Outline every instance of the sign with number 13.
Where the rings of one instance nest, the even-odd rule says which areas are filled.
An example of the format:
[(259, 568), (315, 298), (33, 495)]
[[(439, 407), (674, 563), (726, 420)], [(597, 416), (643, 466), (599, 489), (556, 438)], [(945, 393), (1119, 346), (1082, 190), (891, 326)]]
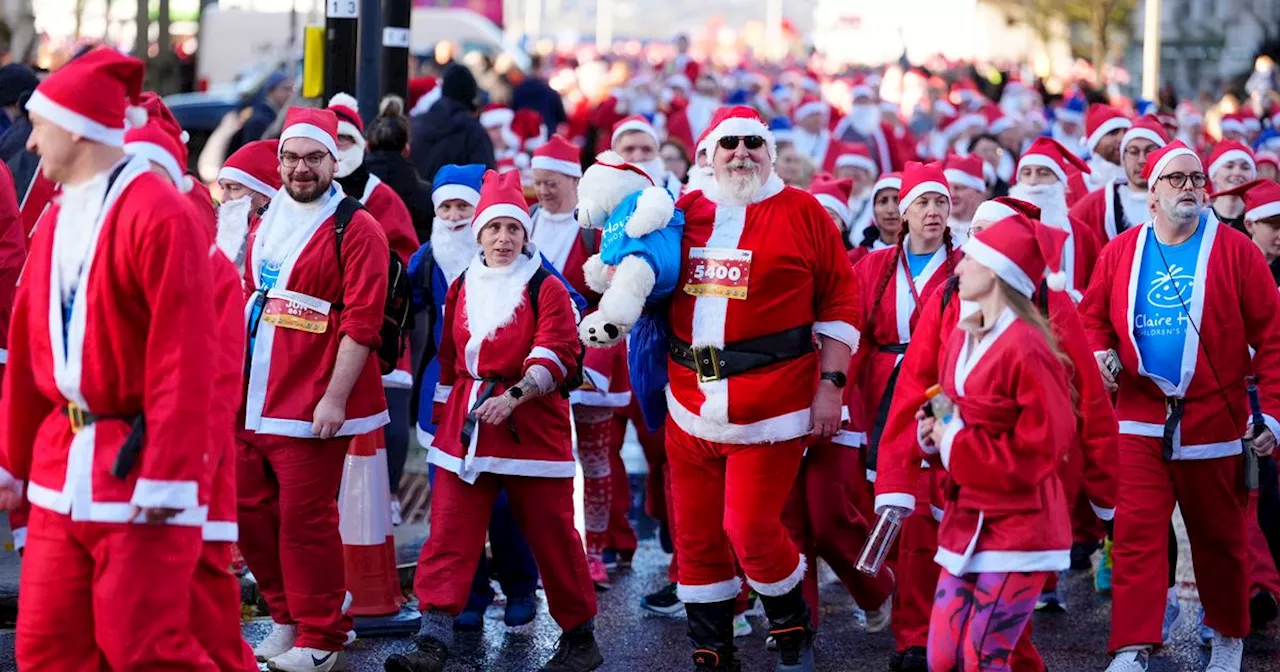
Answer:
[(327, 16), (333, 18), (358, 18), (358, 0), (328, 0), (327, 12)]

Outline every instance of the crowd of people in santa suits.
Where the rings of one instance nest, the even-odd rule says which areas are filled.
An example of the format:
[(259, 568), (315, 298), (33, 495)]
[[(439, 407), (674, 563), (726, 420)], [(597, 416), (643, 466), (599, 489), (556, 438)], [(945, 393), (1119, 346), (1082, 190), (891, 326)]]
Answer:
[[(1214, 143), (1183, 142), (1188, 114), (1131, 116), (1111, 106), (1061, 107), (1045, 136), (1027, 121), (1026, 90), (1010, 87), (998, 106), (965, 88), (935, 132), (917, 143), (880, 105), (872, 83), (854, 82), (851, 111), (843, 116), (801, 75), (786, 124), (750, 106), (720, 105), (715, 78), (693, 71), (698, 96), (674, 116), (628, 115), (622, 96), (599, 108), (596, 144), (616, 152), (616, 166), (669, 191), (684, 219), (677, 290), (660, 310), (670, 327), (666, 421), (653, 429), (631, 393), (627, 343), (582, 349), (576, 324), (601, 298), (583, 269), (602, 239), (577, 221), (583, 145), (508, 109), (475, 110), (500, 166), (445, 164), (432, 176), (430, 240), (420, 240), (403, 197), (364, 162), (371, 142), (406, 149), (409, 123), (395, 100), (367, 128), (353, 98), (338, 94), (323, 108), (290, 107), (278, 139), (246, 142), (219, 171), (220, 205), (187, 173), (186, 137), (159, 97), (142, 90), (143, 64), (108, 49), (94, 49), (47, 77), (26, 104), (42, 172), (21, 202), (0, 170), (0, 323), (9, 333), (0, 410), (0, 497), (24, 554), (16, 653), (20, 669), (288, 670), (341, 671), (353, 636), (336, 501), (352, 437), (382, 432), (397, 484), (412, 430), (426, 451), (432, 479), (431, 534), (420, 554), (414, 588), (423, 620), (414, 650), (387, 659), (389, 671), (440, 672), (458, 631), (482, 629), (498, 575), (510, 627), (533, 621), (539, 585), (563, 636), (545, 671), (588, 671), (604, 664), (593, 633), (597, 594), (637, 551), (621, 445), (632, 424), (649, 463), (647, 502), (671, 543), (670, 582), (639, 605), (658, 614), (686, 613), (695, 670), (739, 670), (734, 639), (752, 631), (743, 614), (758, 601), (780, 670), (811, 670), (820, 603), (817, 566), (825, 561), (858, 605), (866, 631), (892, 630), (891, 670), (1044, 670), (1031, 638), (1030, 614), (1068, 609), (1062, 575), (1102, 547), (1093, 583), (1113, 600), (1109, 671), (1143, 671), (1180, 621), (1171, 517), (1180, 504), (1197, 570), (1210, 671), (1240, 670), (1245, 636), (1275, 618), (1280, 587), (1272, 525), (1258, 510), (1279, 487), (1268, 461), (1280, 428), (1280, 335), (1268, 328), (1280, 305), (1280, 185), (1262, 176), (1277, 160), (1253, 149), (1248, 117), (1231, 117)], [(378, 360), (390, 254), (406, 261), (420, 329), (385, 376)], [(273, 629), (255, 648), (243, 641), (232, 545), (238, 545), (269, 608)], [(873, 526), (886, 517), (902, 521), (885, 567), (873, 575), (858, 566)], [(781, 155), (798, 155), (820, 173), (803, 189), (786, 182)], [(574, 528), (574, 497), (584, 501), (585, 538)]]

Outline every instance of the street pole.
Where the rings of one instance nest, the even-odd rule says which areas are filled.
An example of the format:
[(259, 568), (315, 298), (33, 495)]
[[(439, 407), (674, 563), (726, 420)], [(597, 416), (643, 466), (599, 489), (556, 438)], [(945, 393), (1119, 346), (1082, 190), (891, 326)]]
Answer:
[(614, 4), (613, 0), (597, 0), (596, 45), (598, 52), (605, 53), (610, 50), (613, 40), (613, 22)]
[(324, 104), (337, 93), (342, 92), (353, 94), (356, 90), (358, 66), (357, 49), (359, 38), (359, 13), (364, 0), (326, 0), (326, 47), (324, 61)]
[(358, 76), (356, 81), (357, 89), (355, 93), (362, 118), (367, 123), (376, 116), (381, 93), (381, 69), (380, 58), (383, 48), (383, 26), (381, 0), (361, 0), (361, 18), (359, 22), (359, 72), (363, 76)]
[(1162, 0), (1145, 0), (1143, 57), (1142, 97), (1151, 101), (1158, 101), (1160, 84), (1161, 20)]
[(382, 32), (382, 95), (396, 95), (408, 102), (409, 61), (410, 55), (410, 23), (412, 7), (412, 0), (384, 0), (382, 8), (385, 26)]
[(765, 24), (766, 28), (765, 37), (765, 53), (769, 58), (777, 60), (785, 53), (785, 45), (783, 44), (782, 23), (783, 16), (782, 11), (782, 0), (766, 0)]

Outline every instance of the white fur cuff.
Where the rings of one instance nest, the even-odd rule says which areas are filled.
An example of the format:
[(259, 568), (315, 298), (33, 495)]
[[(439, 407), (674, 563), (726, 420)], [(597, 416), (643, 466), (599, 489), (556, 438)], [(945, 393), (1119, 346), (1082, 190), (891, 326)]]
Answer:
[(699, 585), (677, 584), (677, 595), (682, 602), (700, 604), (722, 602), (735, 599), (741, 590), (741, 581), (737, 576), (731, 579), (711, 584)]
[(747, 577), (748, 584), (760, 595), (772, 597), (778, 597), (788, 593), (799, 585), (806, 571), (807, 565), (804, 555), (798, 555), (798, 563), (794, 571), (787, 577), (777, 582), (771, 583), (762, 583)]

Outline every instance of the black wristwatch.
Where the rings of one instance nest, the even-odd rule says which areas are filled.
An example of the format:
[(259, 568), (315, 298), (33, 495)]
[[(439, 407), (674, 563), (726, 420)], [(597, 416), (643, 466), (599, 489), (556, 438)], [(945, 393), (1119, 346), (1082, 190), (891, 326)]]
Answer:
[(841, 389), (845, 387), (847, 383), (847, 376), (844, 372), (838, 371), (833, 371), (831, 372), (823, 372), (821, 375), (820, 380), (829, 380), (834, 384), (836, 388)]
[(520, 400), (524, 394), (524, 390), (517, 385), (512, 387), (507, 390), (507, 392), (512, 398), (516, 400)]

